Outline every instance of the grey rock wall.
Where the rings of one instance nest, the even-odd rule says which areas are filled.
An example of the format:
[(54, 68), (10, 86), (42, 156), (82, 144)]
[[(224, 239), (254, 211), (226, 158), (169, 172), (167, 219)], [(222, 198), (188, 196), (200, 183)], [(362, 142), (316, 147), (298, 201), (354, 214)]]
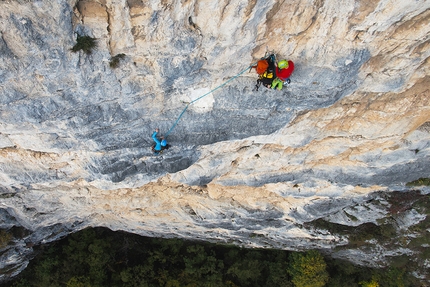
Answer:
[[(25, 267), (33, 244), (50, 241), (87, 226), (102, 226), (152, 236), (192, 238), (233, 243), (251, 247), (273, 247), (297, 250), (311, 248), (327, 249), (347, 243), (348, 238), (309, 230), (303, 224), (320, 218), (346, 225), (353, 224), (341, 212), (362, 203), (375, 212), (361, 217), (354, 224), (374, 223), (387, 212), (368, 203), (375, 191), (404, 191), (406, 182), (429, 176), (430, 135), (427, 126), (430, 121), (429, 72), (429, 1), (355, 1), (339, 5), (338, 1), (237, 1), (192, 0), (188, 1), (93, 0), (23, 1), (0, 1), (0, 201), (1, 227), (7, 229), (18, 226), (26, 232), (1, 256), (0, 267), (12, 276)], [(246, 70), (267, 52), (273, 52), (280, 58), (292, 59), (296, 66), (290, 85), (281, 91), (254, 90), (256, 74)], [(187, 104), (203, 95), (207, 95), (190, 105), (167, 138), (173, 147), (159, 157), (153, 156), (151, 133), (157, 126), (164, 134), (172, 127)], [(70, 52), (78, 33), (97, 38), (97, 48), (90, 54)], [(384, 264), (388, 251), (381, 250), (376, 263), (363, 249), (337, 255), (344, 258), (354, 253), (354, 261), (369, 264)], [(110, 58), (121, 53), (126, 55), (115, 70), (109, 66)]]

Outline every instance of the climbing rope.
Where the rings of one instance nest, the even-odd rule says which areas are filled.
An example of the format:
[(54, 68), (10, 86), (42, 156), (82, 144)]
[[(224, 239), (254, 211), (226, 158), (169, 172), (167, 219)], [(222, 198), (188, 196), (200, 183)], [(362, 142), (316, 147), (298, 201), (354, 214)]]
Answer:
[(241, 75), (253, 66), (256, 64), (251, 64), (253, 65), (249, 66), (245, 69), (239, 73), (220, 85), (210, 91), (199, 97), (188, 103), (183, 110), (175, 122), (169, 130), (165, 135), (166, 138), (176, 126), (183, 115), (190, 105), (194, 103), (212, 93), (220, 88), (224, 86), (231, 81), (235, 79)]

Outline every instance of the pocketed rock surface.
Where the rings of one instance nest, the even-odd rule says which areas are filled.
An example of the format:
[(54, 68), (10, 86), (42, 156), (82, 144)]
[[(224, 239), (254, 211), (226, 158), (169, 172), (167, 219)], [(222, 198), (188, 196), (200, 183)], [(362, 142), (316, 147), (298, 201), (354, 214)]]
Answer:
[[(88, 226), (103, 226), (147, 236), (171, 237), (233, 243), (248, 247), (268, 247), (295, 250), (317, 249), (324, 250), (347, 244), (348, 237), (307, 229), (304, 224), (319, 219), (346, 225), (373, 223), (387, 215), (387, 209), (375, 204), (376, 192), (403, 192), (409, 189), (405, 183), (430, 175), (430, 43), (430, 1), (352, 1), (339, 5), (339, 1), (259, 1), (190, 0), (186, 1), (94, 0), (67, 0), (47, 1), (5, 0), (0, 2), (0, 228), (20, 227), (26, 231), (22, 238), (15, 238), (11, 247), (5, 247), (0, 262), (3, 279), (17, 274), (26, 266), (32, 245), (52, 241)], [(296, 67), (289, 85), (280, 92), (261, 87), (255, 92), (256, 74), (248, 67), (269, 52), (275, 52), (278, 59), (291, 59)], [(351, 250), (332, 255), (369, 265), (384, 265), (393, 251), (381, 248), (373, 250)], [(168, 137), (171, 148), (160, 156), (153, 156), (151, 134), (157, 126), (164, 134), (172, 127), (187, 104), (207, 93), (207, 95), (190, 105)], [(71, 51), (78, 34), (97, 38), (97, 46), (91, 54)], [(403, 228), (424, 220), (424, 216), (408, 214), (408, 219), (400, 220)], [(109, 67), (110, 58), (124, 53), (117, 68)], [(428, 187), (421, 187), (421, 193), (429, 193)]]

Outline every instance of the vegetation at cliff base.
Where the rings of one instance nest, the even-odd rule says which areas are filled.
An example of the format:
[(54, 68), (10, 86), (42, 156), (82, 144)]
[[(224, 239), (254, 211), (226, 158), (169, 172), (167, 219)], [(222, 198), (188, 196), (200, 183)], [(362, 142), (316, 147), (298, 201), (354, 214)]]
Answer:
[(430, 186), (430, 178), (419, 178), (419, 179), (407, 183), (406, 186)]
[[(367, 222), (354, 226), (346, 225), (330, 222), (321, 218), (304, 224), (304, 226), (310, 229), (324, 230), (333, 235), (348, 237), (348, 244), (336, 247), (336, 251), (345, 250), (353, 250), (360, 249), (366, 252), (373, 250), (377, 247), (389, 250), (407, 250), (410, 255), (404, 253), (400, 255), (394, 254), (388, 259), (392, 267), (385, 269), (385, 272), (366, 280), (360, 281), (363, 286), (426, 286), (419, 283), (411, 274), (421, 274), (424, 282), (430, 282), (427, 263), (430, 258), (430, 238), (427, 233), (430, 228), (430, 195), (413, 190), (406, 192), (399, 192), (381, 193), (369, 199), (376, 206), (383, 205), (386, 211), (385, 217), (379, 218), (376, 223)], [(333, 280), (333, 272), (329, 271), (331, 278), (328, 287)], [(354, 286), (346, 284), (337, 286)], [(342, 282), (347, 282), (345, 277)], [(392, 285), (386, 285), (388, 281)], [(337, 269), (343, 267), (338, 265)]]
[(93, 38), (87, 35), (80, 36), (82, 35), (77, 34), (77, 40), (76, 38), (77, 43), (71, 48), (72, 52), (77, 52), (81, 50), (87, 54), (91, 54), (93, 50), (94, 49), (95, 49), (97, 45), (96, 38)]
[(118, 286), (130, 287), (137, 286), (194, 286), (235, 287), (244, 286), (255, 287), (262, 286), (305, 287), (340, 286), (357, 287), (364, 286), (368, 287), (415, 286), (403, 270), (395, 268), (375, 269), (356, 266), (348, 262), (326, 258), (316, 250), (305, 252), (291, 252), (280, 250), (245, 249), (234, 246), (204, 243), (174, 239), (166, 239), (148, 238), (122, 232), (114, 232), (104, 228), (90, 228), (75, 233), (62, 240), (39, 248), (36, 252), (40, 253), (15, 280), (5, 285), (10, 287), (55, 286), (75, 287)]
[(291, 281), (293, 282), (295, 287), (321, 287), (325, 286), (329, 279), (329, 275), (326, 269), (326, 264), (323, 258), (320, 253), (314, 250), (311, 250), (305, 254), (297, 253), (291, 253), (290, 258), (290, 263), (288, 267), (288, 272), (292, 277)]

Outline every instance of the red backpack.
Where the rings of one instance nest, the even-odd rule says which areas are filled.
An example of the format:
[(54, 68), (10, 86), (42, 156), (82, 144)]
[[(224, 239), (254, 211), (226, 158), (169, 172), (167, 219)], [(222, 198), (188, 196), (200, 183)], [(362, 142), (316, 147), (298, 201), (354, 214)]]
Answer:
[(269, 66), (269, 64), (267, 60), (266, 59), (262, 59), (257, 62), (257, 66), (255, 66), (257, 74), (261, 75), (262, 74), (266, 71)]

